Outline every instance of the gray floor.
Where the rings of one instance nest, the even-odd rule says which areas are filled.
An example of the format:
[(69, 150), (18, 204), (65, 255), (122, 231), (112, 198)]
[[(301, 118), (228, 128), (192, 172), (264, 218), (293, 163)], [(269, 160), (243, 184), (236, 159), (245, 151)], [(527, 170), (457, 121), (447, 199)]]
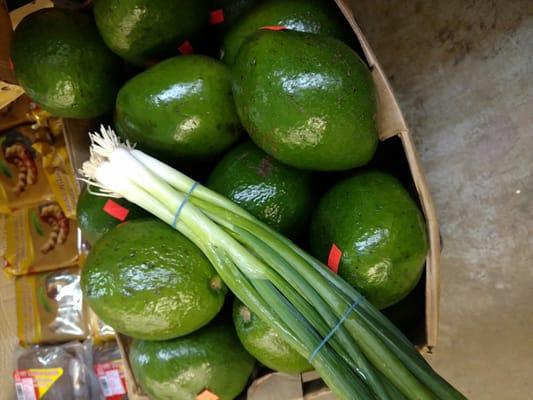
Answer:
[(474, 0), (420, 1), (361, 0), (352, 2), (357, 18), (391, 81), (415, 137), (438, 209), (444, 242), (442, 277), (442, 299), (440, 340), (431, 362), (441, 373), (473, 399), (502, 400), (525, 400), (533, 398), (533, 212), (533, 1), (488, 1)]

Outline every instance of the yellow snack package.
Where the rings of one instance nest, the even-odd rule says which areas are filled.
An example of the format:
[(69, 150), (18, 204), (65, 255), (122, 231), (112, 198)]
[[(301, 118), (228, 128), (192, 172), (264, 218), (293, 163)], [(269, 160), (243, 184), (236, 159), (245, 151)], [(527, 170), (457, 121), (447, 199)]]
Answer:
[(23, 275), (29, 273), (53, 270), (73, 265), (77, 262), (77, 225), (75, 220), (68, 219), (57, 202), (45, 202), (33, 207), (15, 211), (10, 214), (0, 214), (0, 241), (5, 244), (0, 247), (0, 256), (5, 259), (4, 271), (10, 275)]
[(25, 96), (21, 96), (0, 111), (0, 212), (7, 213), (14, 209), (28, 207), (43, 201), (56, 199), (67, 217), (75, 218), (75, 206), (79, 191), (74, 172), (67, 153), (63, 131), (63, 121), (40, 109)]
[(57, 343), (72, 340), (82, 340), (89, 336), (89, 327), (87, 309), (83, 301), (80, 285), (80, 277), (79, 268), (74, 267), (55, 271), (18, 277), (15, 282), (18, 328), (18, 336), (21, 344)]

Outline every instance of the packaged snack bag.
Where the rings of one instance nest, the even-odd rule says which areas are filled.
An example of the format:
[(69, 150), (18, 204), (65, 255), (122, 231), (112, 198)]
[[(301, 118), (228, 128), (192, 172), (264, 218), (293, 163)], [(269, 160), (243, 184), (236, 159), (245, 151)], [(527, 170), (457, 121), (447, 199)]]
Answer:
[(16, 279), (15, 285), (18, 327), (18, 336), (21, 344), (57, 343), (74, 340), (83, 340), (89, 336), (89, 327), (87, 309), (83, 301), (80, 285), (80, 278), (79, 267), (23, 276)]

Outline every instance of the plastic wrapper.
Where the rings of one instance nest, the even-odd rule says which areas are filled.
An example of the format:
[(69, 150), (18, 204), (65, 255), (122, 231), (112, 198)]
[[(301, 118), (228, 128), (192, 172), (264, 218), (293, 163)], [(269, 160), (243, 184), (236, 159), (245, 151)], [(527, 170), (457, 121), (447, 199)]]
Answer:
[(83, 302), (80, 284), (80, 274), (78, 268), (70, 268), (51, 272), (24, 276), (16, 279), (15, 286), (17, 308), (18, 334), (19, 339), (22, 344), (55, 343), (88, 338), (89, 332), (87, 308)]
[(93, 345), (93, 365), (94, 371), (97, 377), (102, 394), (106, 400), (124, 400), (128, 399), (126, 381), (124, 371), (124, 364), (117, 344), (115, 340)]
[(63, 345), (51, 346), (34, 346), (30, 348), (18, 350), (16, 354), (15, 370), (13, 376), (17, 397), (20, 400), (91, 400), (102, 399), (92, 367), (91, 343), (72, 342)]
[(75, 206), (79, 190), (67, 152), (63, 134), (63, 123), (61, 119), (53, 117), (47, 112), (40, 109), (25, 96), (22, 96), (0, 110), (0, 212), (7, 213), (14, 209), (31, 206), (47, 200), (56, 200), (67, 217), (71, 218), (75, 217)]
[(4, 271), (11, 275), (24, 275), (28, 273), (48, 271), (63, 268), (75, 264), (78, 258), (77, 247), (77, 225), (75, 220), (68, 219), (57, 202), (45, 202), (33, 207), (23, 209), (7, 214), (0, 214), (0, 240), (3, 244), (0, 248), (0, 257), (5, 259)]
[(98, 316), (88, 307), (89, 316), (90, 332), (94, 342), (98, 344), (109, 341), (114, 341), (116, 336), (113, 328), (98, 318)]

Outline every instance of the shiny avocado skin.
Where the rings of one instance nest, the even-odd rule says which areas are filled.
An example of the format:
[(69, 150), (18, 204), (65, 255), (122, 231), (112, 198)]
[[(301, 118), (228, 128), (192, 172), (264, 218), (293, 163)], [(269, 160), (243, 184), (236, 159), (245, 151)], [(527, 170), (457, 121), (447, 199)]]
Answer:
[(190, 55), (171, 58), (162, 62), (138, 75), (126, 83), (119, 92), (116, 103), (115, 124), (118, 134), (133, 143), (137, 143), (139, 148), (166, 159), (177, 159), (199, 161), (211, 159), (233, 144), (243, 132), (234, 105), (231, 89), (231, 73), (225, 65), (214, 59), (200, 55)]
[(227, 323), (222, 323), (217, 320), (205, 327), (187, 336), (169, 341), (156, 342), (133, 340), (130, 350), (130, 360), (134, 374), (144, 391), (154, 400), (194, 400), (198, 394), (206, 388), (218, 396), (220, 400), (233, 400), (245, 387), (254, 367), (254, 360), (245, 350), (239, 342), (231, 325)]
[(239, 300), (235, 299), (233, 306), (233, 320), (238, 337), (245, 349), (260, 362), (267, 367), (276, 371), (292, 374), (298, 374), (312, 369), (312, 367), (305, 358), (304, 358), (286, 342), (270, 327), (253, 313), (243, 304)]
[[(86, 186), (81, 191), (78, 199), (76, 217), (78, 222), (78, 226), (82, 232), (84, 240), (93, 245), (97, 240), (114, 227), (122, 222), (102, 210), (109, 199), (104, 197), (92, 195), (88, 191)], [(147, 212), (123, 198), (113, 199), (113, 201), (129, 210), (126, 220), (131, 220), (148, 216)]]
[(327, 171), (349, 169), (366, 164), (374, 155), (378, 142), (376, 120), (377, 105), (374, 85), (368, 68), (352, 49), (336, 39), (305, 33), (289, 31), (261, 31), (256, 33), (242, 46), (233, 69), (233, 92), (238, 113), (244, 127), (256, 144), (279, 161), (298, 168)]
[(211, 265), (197, 247), (185, 237), (162, 222), (154, 219), (140, 219), (126, 222), (117, 226), (97, 241), (91, 250), (82, 271), (81, 284), (84, 296), (90, 306), (101, 319), (119, 332), (132, 337), (148, 340), (165, 340), (185, 335), (207, 324), (221, 310), (227, 290)]
[(208, 9), (206, 0), (97, 0), (93, 8), (96, 23), (103, 39), (111, 50), (133, 64), (145, 66), (152, 62), (178, 53), (177, 47), (186, 40), (190, 40), (200, 34), (208, 24)]
[(240, 48), (247, 38), (259, 29), (265, 26), (282, 26), (291, 30), (331, 36), (349, 42), (350, 35), (345, 22), (336, 6), (332, 2), (325, 0), (272, 0), (262, 2), (241, 17), (223, 38), (222, 49), (222, 60), (229, 65), (233, 65)]
[(46, 110), (57, 116), (71, 118), (91, 118), (99, 116), (112, 109), (119, 86), (122, 63), (103, 43), (91, 18), (82, 13), (54, 8), (46, 8), (27, 15), (16, 28), (11, 45), (11, 55), (18, 82), (29, 96)]
[(376, 171), (367, 171), (338, 183), (321, 199), (313, 215), (310, 232), (310, 241), (312, 254), (325, 263), (333, 242), (342, 252), (338, 274), (355, 287), (378, 308), (382, 309), (400, 301), (415, 287), (422, 273), (428, 248), (428, 239), (423, 216), (415, 203), (397, 179), (387, 174)]
[(306, 227), (308, 219), (313, 203), (313, 197), (311, 183), (311, 174), (307, 171), (298, 170), (281, 163), (265, 153), (251, 142), (249, 141), (240, 144), (226, 154), (213, 170), (207, 182), (207, 186), (228, 198), (274, 229), (286, 235), (293, 236)]

